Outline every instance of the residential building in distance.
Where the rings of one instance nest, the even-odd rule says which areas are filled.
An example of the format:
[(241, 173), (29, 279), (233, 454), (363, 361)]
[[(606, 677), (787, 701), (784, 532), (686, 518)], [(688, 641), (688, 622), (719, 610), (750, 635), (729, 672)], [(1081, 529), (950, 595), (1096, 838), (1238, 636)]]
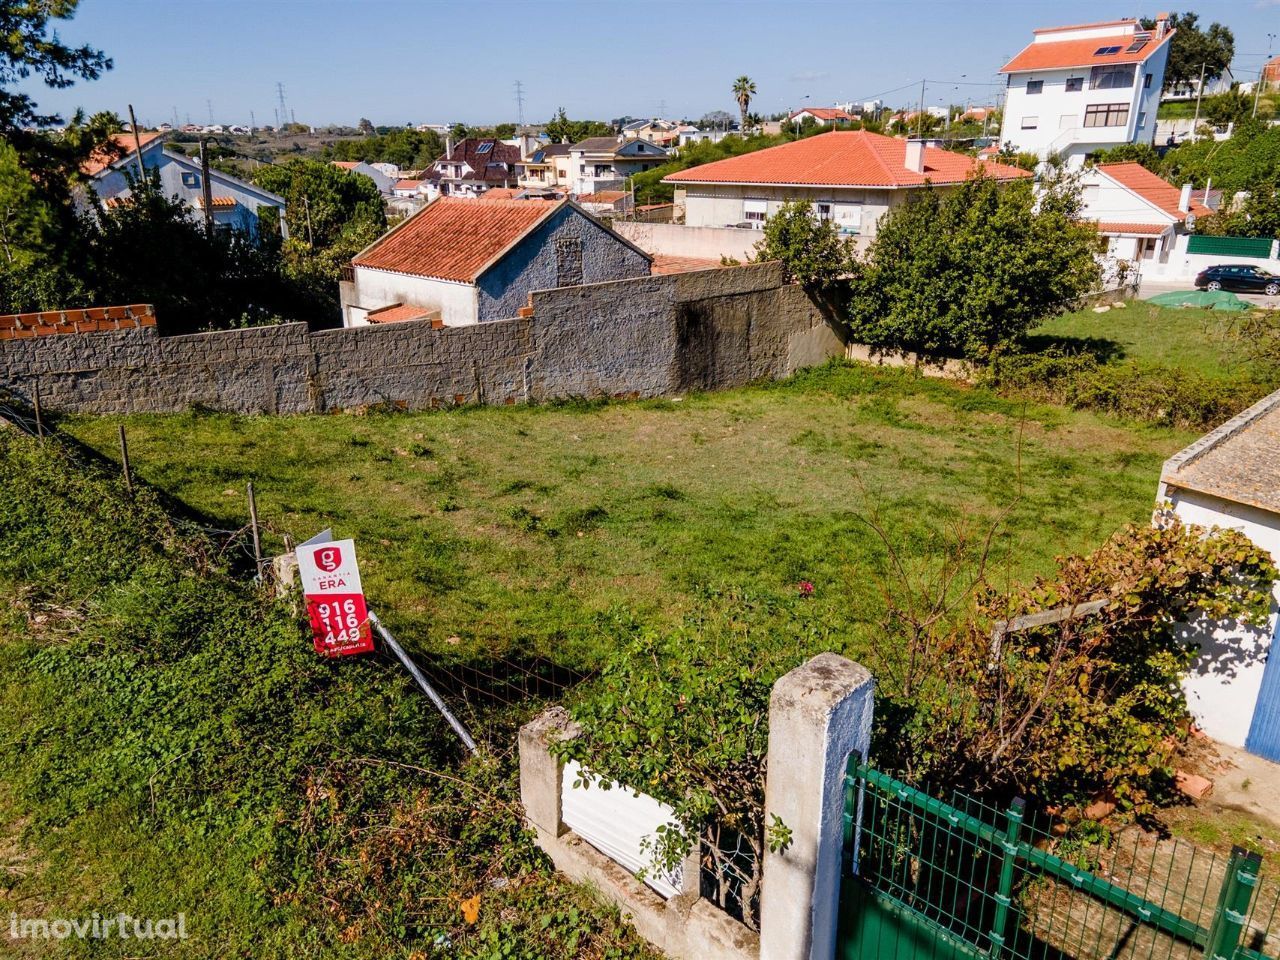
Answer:
[(1197, 195), (1189, 183), (1180, 189), (1135, 162), (1087, 166), (1081, 174), (1082, 218), (1096, 222), (1100, 233), (1108, 239), (1108, 255), (1125, 260), (1167, 263), (1179, 234), (1189, 232), (1195, 217), (1208, 215), (1213, 211), (1204, 203), (1203, 190)]
[(859, 237), (873, 237), (878, 219), (928, 182), (939, 188), (958, 185), (979, 171), (998, 180), (1012, 180), (1032, 177), (1028, 171), (897, 138), (861, 131), (835, 131), (694, 167), (667, 176), (663, 181), (675, 185), (677, 210), (683, 206), (685, 226), (760, 228), (785, 202), (801, 200), (811, 203), (818, 218), (834, 221), (843, 234)]
[(852, 122), (857, 118), (841, 107), (808, 107), (792, 112), (788, 117), (788, 122), (794, 124), (802, 123), (807, 118), (812, 118), (819, 126), (836, 125)]
[(1080, 167), (1088, 156), (1100, 150), (1128, 143), (1152, 143), (1172, 35), (1167, 14), (1160, 14), (1153, 31), (1142, 30), (1135, 19), (1036, 30), (1033, 41), (1000, 69), (1007, 83), (1001, 138), (1002, 144), (1046, 158), (1052, 155), (1063, 155), (1071, 166)]
[(588, 138), (572, 145), (570, 151), (571, 192), (575, 194), (592, 194), (607, 190), (623, 190), (627, 178), (665, 163), (669, 156), (666, 149), (639, 138), (626, 139), (620, 135)]
[(335, 161), (330, 162), (335, 166), (351, 173), (366, 177), (374, 181), (380, 192), (385, 196), (392, 195), (395, 184), (399, 177), (389, 175), (374, 165), (364, 161)]
[(664, 147), (669, 147), (677, 143), (679, 124), (656, 118), (651, 120), (638, 120), (625, 124), (621, 131), (624, 139), (640, 139)]
[[(284, 198), (212, 167), (208, 173), (213, 222), (216, 229), (239, 232), (254, 239), (260, 236), (260, 221), (265, 210), (272, 210), (271, 217), (287, 237), (284, 215), (286, 203)], [(141, 144), (141, 161), (148, 174), (155, 170), (165, 196), (177, 196), (191, 211), (193, 218), (204, 219), (204, 175), (198, 160), (165, 148), (162, 133), (141, 130), (136, 137)], [(139, 152), (132, 132), (113, 135), (114, 151), (92, 156), (81, 168), (95, 194), (109, 206), (126, 202), (132, 193), (130, 180), (138, 175)]]
[(428, 318), (442, 325), (457, 326), (515, 317), (526, 308), (532, 291), (647, 276), (651, 273), (651, 258), (572, 202), (532, 200), (473, 200), (440, 196), (354, 257), (349, 280), (339, 284), (345, 326)]
[(455, 144), (451, 140), (447, 141), (445, 154), (434, 162), (427, 177), (432, 187), (432, 193), (452, 197), (476, 198), (494, 187), (515, 187), (519, 185), (519, 170), (522, 163), (522, 155), (519, 147), (491, 138), (466, 138)]
[(1231, 69), (1227, 67), (1220, 76), (1206, 79), (1202, 94), (1199, 76), (1170, 85), (1163, 93), (1161, 98), (1162, 102), (1173, 102), (1194, 100), (1199, 96), (1209, 97), (1228, 92), (1236, 85)]
[(567, 185), (569, 181), (569, 171), (570, 167), (569, 154), (570, 148), (568, 144), (555, 143), (536, 147), (524, 156), (520, 164), (518, 182), (521, 187), (537, 189), (548, 189)]

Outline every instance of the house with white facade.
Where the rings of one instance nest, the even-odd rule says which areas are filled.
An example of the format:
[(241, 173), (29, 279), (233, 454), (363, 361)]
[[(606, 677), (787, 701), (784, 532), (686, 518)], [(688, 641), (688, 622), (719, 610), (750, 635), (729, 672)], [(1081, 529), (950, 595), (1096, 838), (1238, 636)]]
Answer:
[(660, 146), (669, 147), (675, 144), (678, 140), (678, 124), (658, 118), (648, 120), (636, 120), (623, 125), (621, 132), (624, 139), (641, 139)]
[[(1163, 466), (1156, 505), (1170, 504), (1178, 521), (1203, 527), (1239, 530), (1280, 565), (1280, 390), (1267, 397), (1170, 458)], [(1259, 625), (1204, 623), (1187, 626), (1187, 641), (1199, 645), (1198, 657), (1183, 685), (1191, 711), (1201, 729), (1215, 739), (1280, 763), (1280, 648), (1276, 644), (1276, 606), (1273, 600), (1270, 622)], [(1272, 593), (1280, 598), (1280, 583)]]
[(1080, 166), (1086, 157), (1102, 149), (1129, 143), (1153, 143), (1156, 119), (1173, 33), (1166, 15), (1161, 15), (1152, 31), (1143, 30), (1135, 19), (1035, 30), (1033, 41), (999, 70), (1007, 80), (1001, 139), (1003, 145), (1045, 158), (1061, 154), (1074, 166)]
[(1100, 233), (1108, 239), (1108, 255), (1114, 258), (1148, 264), (1167, 264), (1179, 237), (1190, 233), (1196, 218), (1213, 213), (1204, 202), (1203, 191), (1195, 192), (1190, 184), (1177, 187), (1135, 162), (1086, 166), (1080, 177), (1082, 206), (1081, 217), (1097, 223)]
[(790, 113), (787, 121), (792, 124), (802, 124), (806, 118), (811, 119), (819, 126), (835, 125), (851, 123), (857, 118), (841, 107), (807, 107)]
[(549, 189), (568, 185), (570, 164), (569, 155), (570, 148), (568, 144), (556, 143), (537, 146), (529, 152), (525, 154), (519, 166), (518, 182), (521, 187), (533, 189)]
[(573, 194), (595, 194), (601, 191), (623, 189), (627, 178), (665, 163), (669, 155), (665, 148), (639, 138), (628, 139), (621, 136), (590, 137), (572, 145), (569, 152), (570, 188)]
[(440, 196), (364, 249), (353, 259), (349, 277), (339, 285), (345, 326), (427, 319), (445, 326), (458, 326), (516, 317), (526, 308), (532, 291), (649, 276), (652, 262), (649, 256), (571, 201), (465, 199)]
[(682, 208), (686, 227), (738, 227), (758, 230), (787, 202), (800, 200), (810, 203), (819, 219), (833, 221), (844, 235), (858, 237), (873, 237), (878, 220), (890, 209), (905, 201), (910, 192), (930, 184), (944, 190), (980, 173), (999, 180), (1030, 179), (1028, 171), (907, 140), (861, 131), (835, 131), (690, 168), (667, 176), (663, 182), (674, 184), (677, 212)]
[[(165, 148), (162, 133), (140, 131), (136, 140), (133, 133), (116, 134), (113, 138), (114, 148), (93, 156), (80, 167), (95, 194), (109, 206), (127, 201), (132, 193), (132, 183), (139, 175), (139, 153), (136, 144), (141, 143), (141, 163), (149, 175), (155, 173), (165, 196), (176, 197), (190, 209), (193, 219), (204, 220), (204, 174), (198, 159)], [(283, 235), (287, 237), (284, 198), (212, 167), (207, 174), (212, 211), (211, 218), (215, 229), (238, 232), (252, 238), (259, 237), (261, 218), (267, 209)]]
[(512, 188), (518, 186), (519, 173), (522, 157), (520, 147), (493, 138), (466, 138), (454, 144), (451, 140), (447, 142), (445, 155), (437, 159), (433, 164), (427, 178), (431, 185), (431, 195), (476, 198), (492, 188)]

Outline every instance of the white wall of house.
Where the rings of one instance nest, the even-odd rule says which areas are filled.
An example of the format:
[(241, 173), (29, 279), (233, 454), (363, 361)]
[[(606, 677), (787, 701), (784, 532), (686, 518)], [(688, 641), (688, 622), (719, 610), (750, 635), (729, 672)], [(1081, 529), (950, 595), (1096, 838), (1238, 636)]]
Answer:
[(423, 277), (413, 276), (374, 269), (357, 265), (354, 269), (354, 283), (350, 302), (344, 305), (344, 325), (351, 326), (361, 325), (365, 322), (362, 313), (398, 303), (412, 304), (441, 311), (441, 318), (446, 325), (457, 326), (477, 323), (479, 314), (477, 289), (474, 285)]
[(1249, 263), (1269, 272), (1280, 274), (1280, 241), (1273, 242), (1270, 258), (1250, 258), (1237, 255), (1228, 256), (1220, 255), (1192, 254), (1187, 252), (1190, 234), (1181, 233), (1175, 236), (1172, 248), (1164, 260), (1143, 260), (1142, 275), (1145, 280), (1190, 283), (1200, 271), (1212, 266), (1224, 263)]
[[(1187, 639), (1202, 644), (1202, 652), (1183, 684), (1190, 709), (1198, 724), (1211, 738), (1242, 748), (1250, 730), (1265, 667), (1265, 657), (1272, 644), (1276, 626), (1275, 602), (1270, 623), (1265, 627), (1245, 628), (1236, 623), (1206, 623), (1187, 628)], [(1280, 516), (1257, 508), (1233, 503), (1211, 495), (1162, 485), (1158, 498), (1170, 500), (1178, 517), (1185, 523), (1238, 530), (1258, 546), (1270, 552), (1274, 560), (1280, 565)], [(1280, 598), (1280, 584), (1272, 593)]]
[[(1107, 81), (1094, 77), (1090, 66), (1008, 74), (1001, 142), (1043, 157), (1051, 153), (1062, 153), (1078, 166), (1090, 152), (1126, 143), (1153, 143), (1157, 111), (1170, 43), (1165, 43), (1143, 63), (1126, 66), (1134, 73), (1131, 85), (1118, 87), (1098, 87), (1094, 84)], [(1109, 106), (1123, 107), (1091, 119), (1088, 108)], [(1105, 126), (1086, 125), (1105, 121)]]
[(876, 223), (890, 208), (905, 200), (907, 190), (853, 189), (825, 187), (797, 187), (688, 184), (684, 194), (685, 225), (693, 227), (727, 227), (750, 222), (755, 229), (762, 229), (766, 219), (777, 213), (786, 202), (805, 199), (815, 205), (826, 205), (830, 215), (848, 236), (874, 237)]

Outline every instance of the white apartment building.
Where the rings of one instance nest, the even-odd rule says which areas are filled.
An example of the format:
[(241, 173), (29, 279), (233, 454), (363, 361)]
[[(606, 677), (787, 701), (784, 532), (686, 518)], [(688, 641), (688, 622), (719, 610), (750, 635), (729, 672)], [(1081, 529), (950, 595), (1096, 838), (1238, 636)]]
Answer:
[(1160, 14), (1154, 30), (1144, 31), (1135, 19), (1035, 30), (1033, 41), (1001, 69), (1007, 85), (1001, 140), (1020, 151), (1032, 152), (1044, 158), (1054, 154), (1065, 156), (1073, 167), (1082, 165), (1085, 158), (1096, 151), (1127, 143), (1152, 143), (1173, 30), (1169, 29), (1167, 14)]

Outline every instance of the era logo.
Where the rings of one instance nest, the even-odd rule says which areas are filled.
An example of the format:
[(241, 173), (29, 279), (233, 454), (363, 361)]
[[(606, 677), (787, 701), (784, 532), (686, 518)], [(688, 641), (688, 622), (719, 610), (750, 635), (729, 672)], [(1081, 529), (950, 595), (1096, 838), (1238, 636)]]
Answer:
[(337, 570), (342, 564), (342, 557), (340, 549), (335, 547), (327, 547), (316, 552), (314, 556), (315, 562), (318, 568), (325, 572), (331, 573)]

